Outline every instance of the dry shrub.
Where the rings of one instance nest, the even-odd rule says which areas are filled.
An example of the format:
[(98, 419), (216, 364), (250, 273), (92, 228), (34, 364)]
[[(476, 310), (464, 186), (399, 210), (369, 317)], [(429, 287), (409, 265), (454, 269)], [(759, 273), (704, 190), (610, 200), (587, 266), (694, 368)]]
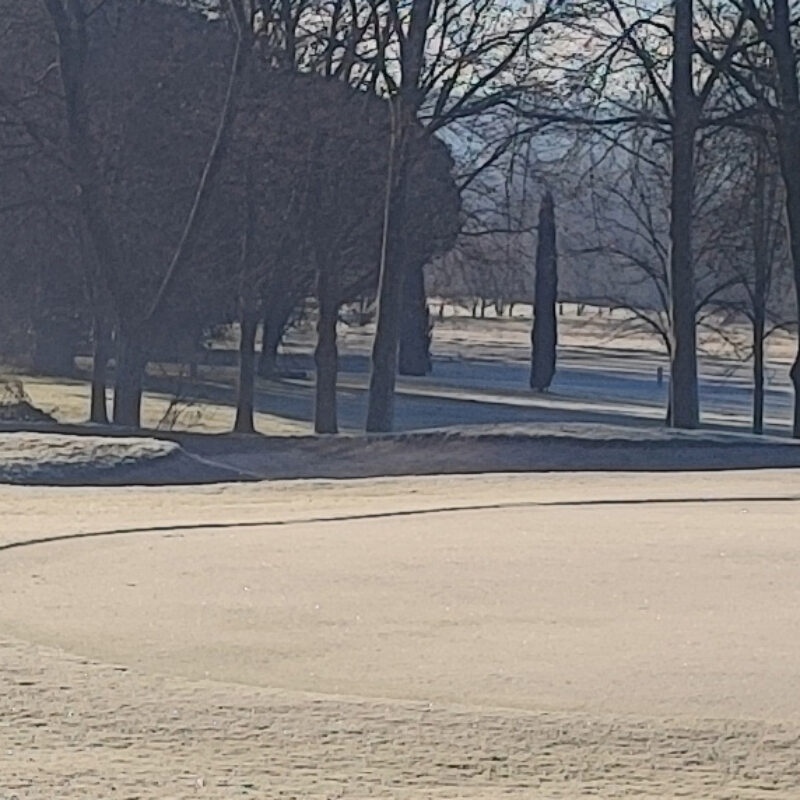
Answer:
[(34, 406), (24, 387), (23, 383), (19, 378), (7, 376), (0, 376), (0, 421), (7, 422), (55, 422), (54, 418), (40, 409)]

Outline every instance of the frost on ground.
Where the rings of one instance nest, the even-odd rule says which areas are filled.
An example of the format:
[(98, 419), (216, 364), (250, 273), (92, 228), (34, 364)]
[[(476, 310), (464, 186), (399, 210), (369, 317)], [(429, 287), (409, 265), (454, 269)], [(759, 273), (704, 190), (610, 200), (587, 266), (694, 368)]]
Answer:
[[(433, 374), (424, 378), (398, 377), (395, 426), (400, 432), (432, 427), (541, 422), (579, 422), (662, 426), (668, 390), (668, 363), (653, 337), (613, 339), (620, 320), (616, 317), (576, 317), (574, 311), (560, 320), (559, 367), (551, 393), (533, 394), (528, 387), (530, 352), (530, 319), (476, 320), (450, 316), (436, 325), (433, 342)], [(152, 364), (141, 410), (145, 428), (217, 433), (230, 431), (234, 422), (237, 373), (235, 351), (214, 351), (214, 359), (198, 368), (198, 378), (190, 380), (181, 364)], [(313, 363), (314, 331), (308, 327), (290, 332), (282, 358), (285, 367), (308, 374), (307, 380), (257, 381), (255, 422), (257, 431), (269, 436), (311, 434), (314, 409)], [(712, 351), (700, 357), (700, 396), (704, 424), (748, 429), (752, 402), (750, 364), (727, 357), (725, 352)], [(343, 432), (355, 433), (364, 429), (372, 327), (354, 327), (340, 326), (339, 423)], [(90, 394), (88, 362), (79, 358), (83, 380), (40, 376), (23, 376), (33, 403), (68, 425), (86, 421)], [(791, 424), (792, 394), (788, 376), (794, 345), (790, 336), (778, 333), (769, 340), (766, 421), (768, 431), (787, 435)], [(657, 379), (659, 367), (664, 371), (663, 382)]]
[[(260, 437), (175, 434), (176, 444), (139, 439), (0, 434), (0, 482), (122, 484), (126, 486), (0, 486), (0, 799), (21, 800), (107, 798), (335, 798), (537, 798), (689, 798), (797, 800), (800, 795), (800, 469), (730, 470), (800, 464), (797, 443), (717, 433), (674, 434), (659, 429), (664, 391), (653, 380), (654, 363), (577, 348), (566, 354), (563, 382), (553, 394), (532, 396), (525, 389), (527, 334), (521, 324), (487, 329), (478, 359), (471, 327), (451, 325), (452, 361), (439, 360), (434, 378), (400, 381), (398, 436), (286, 437), (308, 429), (312, 394), (302, 382), (263, 384), (258, 394)], [(745, 423), (748, 385), (715, 359), (702, 388), (718, 423)], [(87, 383), (31, 381), (31, 396), (64, 423), (86, 419)], [(363, 422), (363, 360), (354, 346), (342, 389), (343, 430), (358, 431)], [(232, 413), (230, 383), (202, 386), (204, 431), (228, 429)], [(351, 476), (494, 471), (525, 473), (342, 480)], [(779, 429), (787, 420), (789, 393), (779, 384), (769, 399)], [(161, 420), (169, 398), (147, 394), (145, 420)], [(293, 477), (285, 481), (222, 483), (235, 477)], [(196, 483), (201, 477), (214, 485), (142, 487), (133, 483)]]
[(250, 437), (168, 434), (174, 441), (0, 432), (0, 483), (123, 485), (157, 485), (286, 478), (349, 478), (397, 475), (461, 474), (503, 472), (743, 469), (800, 466), (800, 443), (791, 440), (712, 431), (678, 432), (655, 428), (573, 423), (542, 423), (523, 425), (474, 425), (388, 435), (299, 436)]
[(101, 473), (137, 465), (147, 465), (176, 454), (180, 448), (176, 443), (146, 438), (118, 438), (95, 436), (77, 436), (32, 432), (0, 433), (0, 483), (59, 483), (65, 480), (76, 482), (83, 478), (89, 479), (92, 473)]
[(481, 798), (708, 798), (712, 800), (797, 800), (800, 786), (800, 541), (797, 534), (800, 470), (721, 473), (512, 475), (344, 481), (293, 481), (195, 487), (89, 489), (0, 486), (0, 587), (0, 720), (0, 795), (28, 800), (104, 798), (344, 798)]
[(574, 471), (745, 469), (800, 466), (800, 444), (787, 439), (708, 431), (678, 432), (654, 428), (559, 422), (509, 425), (472, 425), (376, 436), (350, 435), (331, 437), (177, 437), (187, 451), (213, 460), (219, 464), (263, 478), (345, 478), (466, 473)]

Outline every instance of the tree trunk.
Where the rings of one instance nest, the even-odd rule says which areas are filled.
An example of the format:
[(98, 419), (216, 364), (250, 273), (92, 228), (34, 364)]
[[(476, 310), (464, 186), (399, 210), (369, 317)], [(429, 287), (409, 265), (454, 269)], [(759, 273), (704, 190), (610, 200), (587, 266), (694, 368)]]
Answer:
[[(386, 253), (379, 286), (376, 330), (373, 344), (366, 430), (370, 432), (388, 432), (392, 430), (394, 415), (394, 399), (398, 353), (401, 307), (403, 292), (405, 262), (402, 241), (406, 215), (405, 180), (401, 177), (393, 192), (387, 234)], [(406, 165), (401, 162), (399, 169), (405, 171)]]
[(403, 242), (406, 226), (407, 182), (409, 163), (409, 141), (412, 136), (422, 95), (419, 90), (424, 64), (428, 30), (434, 0), (412, 0), (408, 26), (401, 53), (401, 75), (399, 91), (393, 105), (390, 164), (385, 207), (383, 252), (382, 257), (376, 330), (373, 348), (366, 429), (370, 432), (389, 432), (393, 425), (400, 311), (402, 299), (405, 263)]
[(289, 319), (294, 309), (290, 304), (271, 299), (266, 304), (263, 323), (262, 345), (258, 363), (258, 375), (264, 378), (270, 378), (275, 377), (277, 370), (277, 357), (278, 349), (285, 333)]
[(670, 274), (673, 357), (671, 368), (671, 426), (688, 430), (699, 425), (699, 407), (697, 377), (695, 292), (692, 247), (692, 222), (694, 187), (694, 155), (697, 124), (697, 99), (693, 88), (692, 61), (694, 50), (693, 27), (693, 0), (675, 0), (674, 46), (672, 91), (673, 107), (672, 140), (671, 223), (671, 257)]
[(318, 300), (319, 314), (317, 328), (317, 343), (315, 353), (316, 373), (315, 432), (319, 434), (338, 434), (337, 394), (336, 389), (338, 368), (337, 327), (339, 306), (338, 276), (335, 270), (326, 265), (319, 271), (318, 282)]
[[(797, 71), (797, 61), (793, 45), (791, 15), (788, 0), (774, 0), (774, 34), (771, 41), (779, 78), (779, 92), (783, 114), (777, 126), (782, 176), (786, 190), (786, 207), (790, 236), (790, 243), (798, 313), (800, 318), (800, 84)], [(793, 437), (800, 438), (800, 344), (790, 375), (794, 389)]]
[(800, 352), (798, 352), (790, 372), (790, 376), (793, 386), (795, 399), (793, 419), (793, 437), (800, 440), (800, 400), (797, 398), (800, 398)]
[(759, 435), (763, 433), (764, 407), (764, 317), (753, 319), (753, 418), (752, 427), (753, 433)]
[(278, 350), (282, 338), (281, 334), (276, 335), (276, 326), (270, 323), (265, 316), (263, 327), (261, 350), (258, 357), (257, 372), (260, 377), (267, 379), (271, 379), (277, 376), (277, 366)]
[(552, 194), (548, 191), (543, 198), (539, 216), (534, 305), (534, 321), (532, 331), (532, 359), (530, 381), (530, 387), (537, 391), (544, 391), (551, 385), (555, 372), (556, 365), (557, 333), (556, 305), (557, 299), (557, 248), (554, 204)]
[(90, 421), (96, 424), (107, 425), (109, 421), (108, 417), (106, 399), (107, 375), (107, 366), (110, 354), (110, 337), (106, 327), (102, 322), (95, 320), (93, 334), (93, 359), (90, 406)]
[(413, 264), (408, 270), (404, 281), (402, 323), (400, 334), (399, 371), (401, 375), (424, 376), (431, 372), (430, 346), (431, 342), (431, 325), (425, 289), (424, 265)]
[[(378, 295), (378, 307), (375, 337), (373, 344), (366, 430), (370, 432), (390, 432), (393, 425), (401, 307), (403, 292), (405, 260), (401, 245), (402, 233), (405, 227), (405, 179), (401, 177), (394, 189), (389, 214), (386, 248)], [(400, 153), (398, 169), (402, 172), (406, 169), (405, 159)]]
[[(782, 158), (782, 170), (786, 191), (786, 203), (790, 234), (790, 239), (797, 307), (800, 316), (800, 110), (799, 108), (797, 122), (785, 136), (785, 140), (782, 150), (788, 151)], [(800, 345), (790, 375), (794, 390), (793, 437), (800, 439)]]
[(143, 375), (147, 360), (141, 343), (134, 334), (118, 330), (116, 348), (115, 387), (113, 407), (113, 418), (116, 425), (138, 429), (141, 425), (141, 406), (143, 386)]
[(254, 418), (255, 348), (255, 341), (257, 329), (257, 321), (254, 314), (244, 311), (241, 315), (240, 326), (239, 366), (237, 406), (234, 428), (235, 433), (255, 433)]
[(754, 434), (763, 434), (764, 406), (764, 350), (767, 304), (768, 277), (770, 270), (767, 225), (767, 193), (766, 170), (769, 157), (763, 137), (759, 137), (757, 155), (753, 197), (754, 206), (753, 233), (754, 276), (752, 300), (753, 304), (752, 328), (753, 364), (753, 412), (752, 429)]

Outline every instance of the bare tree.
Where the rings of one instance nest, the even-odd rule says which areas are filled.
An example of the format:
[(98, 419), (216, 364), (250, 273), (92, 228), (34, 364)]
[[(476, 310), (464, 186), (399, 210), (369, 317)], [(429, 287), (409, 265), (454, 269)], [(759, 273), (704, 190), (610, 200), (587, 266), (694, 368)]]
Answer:
[[(603, 35), (608, 36), (609, 46), (599, 59), (606, 65), (600, 85), (617, 113), (601, 113), (595, 121), (602, 126), (641, 125), (666, 131), (671, 148), (670, 257), (670, 323), (672, 375), (670, 423), (679, 428), (694, 428), (700, 423), (697, 378), (695, 299), (692, 246), (695, 177), (694, 172), (696, 139), (700, 128), (709, 124), (710, 111), (723, 65), (729, 64), (738, 48), (743, 22), (742, 14), (727, 18), (725, 29), (714, 28), (712, 37), (702, 42), (704, 48), (715, 53), (718, 64), (711, 68), (704, 66), (698, 55), (697, 31), (700, 27), (694, 0), (672, 0), (667, 11), (662, 5), (645, 5), (629, 0), (606, 0), (612, 18), (603, 21)], [(622, 79), (632, 71), (644, 77), (646, 102), (642, 104), (642, 93)]]
[(753, 433), (763, 433), (765, 393), (765, 349), (769, 337), (786, 326), (794, 311), (787, 299), (792, 292), (786, 282), (791, 278), (791, 267), (787, 244), (787, 232), (783, 212), (783, 190), (774, 139), (770, 134), (769, 126), (754, 126), (743, 131), (730, 131), (719, 156), (737, 165), (735, 181), (729, 188), (729, 201), (726, 209), (720, 209), (718, 224), (726, 229), (729, 240), (727, 248), (728, 265), (735, 284), (725, 294), (720, 305), (731, 312), (732, 322), (745, 321), (750, 330), (750, 344), (748, 354), (752, 359), (753, 381)]
[[(767, 114), (773, 123), (777, 140), (781, 172), (785, 188), (785, 205), (790, 237), (790, 251), (792, 256), (798, 309), (800, 312), (800, 80), (798, 76), (799, 56), (794, 33), (797, 23), (791, 12), (789, 0), (773, 0), (769, 2), (743, 1), (736, 3), (752, 27), (752, 36), (747, 46), (740, 49), (736, 59), (724, 64), (725, 69), (738, 88), (755, 101), (760, 112)], [(793, 436), (800, 439), (800, 346), (791, 371), (795, 394)], [(768, 47), (771, 58), (765, 62), (759, 41)]]
[[(126, 259), (117, 224), (108, 214), (108, 176), (98, 158), (93, 126), (96, 118), (96, 103), (92, 91), (91, 69), (98, 40), (94, 35), (99, 27), (107, 36), (115, 27), (109, 24), (110, 14), (122, 18), (125, 14), (113, 4), (88, 0), (42, 0), (56, 35), (58, 74), (62, 92), (67, 145), (65, 153), (77, 188), (81, 214), (102, 272), (102, 279), (113, 304), (117, 323), (117, 350), (114, 419), (117, 424), (138, 426), (148, 330), (169, 299), (177, 278), (186, 269), (199, 236), (211, 189), (223, 161), (238, 95), (253, 42), (252, 29), (243, 0), (227, 0), (227, 10), (234, 35), (234, 46), (215, 130), (179, 234), (158, 281), (149, 297), (141, 306), (133, 307), (123, 285)], [(136, 11), (124, 9), (130, 13), (166, 14), (167, 10), (151, 2)], [(171, 11), (173, 22), (180, 13), (186, 17), (188, 11)], [(142, 59), (151, 51), (154, 44), (139, 53)]]
[[(623, 138), (614, 154), (593, 165), (584, 183), (584, 198), (570, 219), (568, 251), (571, 258), (587, 265), (583, 272), (593, 278), (580, 295), (601, 304), (628, 311), (618, 325), (618, 333), (641, 332), (657, 337), (669, 358), (672, 354), (671, 252), (670, 241), (671, 166), (668, 154), (654, 140), (654, 132), (640, 129)], [(717, 311), (726, 304), (738, 279), (731, 267), (740, 245), (741, 218), (729, 209), (738, 202), (741, 179), (740, 159), (732, 159), (730, 151), (719, 146), (719, 139), (704, 140), (696, 155), (693, 210), (693, 314), (702, 332), (718, 340), (725, 337)]]
[(405, 227), (407, 173), (415, 120), (421, 116), (428, 136), (466, 118), (482, 114), (517, 97), (529, 84), (534, 63), (530, 56), (535, 35), (549, 36), (548, 26), (570, 18), (574, 12), (555, 0), (545, 0), (527, 5), (522, 13), (512, 4), (501, 2), (468, 3), (413, 0), (406, 9), (393, 1), (386, 4), (372, 0), (376, 19), (385, 18), (385, 24), (376, 23), (373, 30), (376, 35), (375, 59), (376, 71), (392, 101), (395, 111), (390, 144), (391, 155), (385, 209), (385, 223), (377, 329), (373, 348), (367, 423), (367, 431), (389, 431), (392, 426), (400, 312), (405, 266), (403, 231)]

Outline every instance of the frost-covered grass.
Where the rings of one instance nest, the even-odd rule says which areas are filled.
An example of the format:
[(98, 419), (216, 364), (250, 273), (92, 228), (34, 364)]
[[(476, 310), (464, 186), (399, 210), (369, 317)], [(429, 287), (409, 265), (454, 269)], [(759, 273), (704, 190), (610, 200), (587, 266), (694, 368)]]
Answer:
[(118, 438), (64, 435), (33, 432), (13, 432), (0, 434), (0, 483), (36, 483), (59, 482), (67, 477), (75, 478), (88, 473), (97, 473), (137, 465), (150, 464), (175, 454), (180, 450), (179, 446), (172, 442), (143, 438)]
[[(668, 387), (668, 362), (657, 339), (638, 330), (619, 338), (626, 323), (622, 311), (577, 317), (572, 306), (560, 321), (559, 367), (550, 393), (534, 395), (528, 389), (530, 320), (526, 317), (473, 319), (449, 307), (444, 321), (437, 321), (433, 342), (434, 372), (425, 378), (399, 378), (395, 429), (405, 431), (454, 426), (544, 423), (587, 423), (593, 425), (662, 425)], [(198, 368), (198, 381), (190, 381), (180, 364), (151, 364), (149, 386), (142, 403), (144, 428), (222, 434), (233, 427), (236, 378), (234, 351)], [(307, 372), (307, 380), (258, 383), (256, 402), (256, 430), (266, 435), (294, 435), (311, 433), (313, 413), (313, 325), (290, 332), (282, 357), (286, 367)], [(703, 422), (747, 431), (751, 410), (751, 364), (736, 359), (729, 348), (705, 340), (700, 361), (700, 391)], [(340, 324), (340, 427), (347, 434), (363, 430), (366, 407), (365, 400), (373, 326), (351, 327)], [(41, 376), (21, 376), (33, 403), (65, 424), (85, 423), (89, 404), (89, 382)], [(768, 349), (766, 414), (767, 430), (775, 434), (788, 434), (792, 402), (788, 372), (794, 346), (793, 337), (781, 334), (771, 338)]]
[(800, 782), (798, 664), (800, 660), (800, 539), (797, 535), (799, 471), (727, 473), (511, 475), (239, 484), (234, 486), (105, 489), (1, 487), (0, 717), (4, 722), (0, 783), (22, 798), (166, 797), (228, 800), (232, 797), (536, 799), (612, 798), (797, 799)]

